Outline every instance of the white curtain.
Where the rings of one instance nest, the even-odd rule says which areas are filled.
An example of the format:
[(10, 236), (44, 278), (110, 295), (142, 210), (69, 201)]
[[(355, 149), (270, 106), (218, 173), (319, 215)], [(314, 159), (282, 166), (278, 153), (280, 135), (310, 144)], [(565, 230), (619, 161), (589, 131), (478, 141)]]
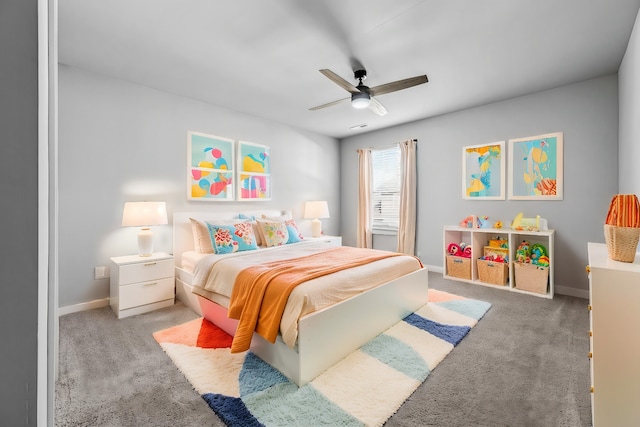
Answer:
[(371, 188), (372, 182), (371, 162), (371, 149), (358, 149), (358, 169), (359, 173), (358, 190), (358, 210), (356, 235), (357, 239), (357, 247), (366, 248), (372, 248), (371, 217)]
[(412, 140), (403, 141), (399, 144), (401, 155), (400, 165), (401, 171), (400, 177), (401, 181), (399, 223), (397, 251), (403, 253), (414, 255), (415, 251), (416, 231), (416, 200), (417, 196), (416, 171), (416, 140)]

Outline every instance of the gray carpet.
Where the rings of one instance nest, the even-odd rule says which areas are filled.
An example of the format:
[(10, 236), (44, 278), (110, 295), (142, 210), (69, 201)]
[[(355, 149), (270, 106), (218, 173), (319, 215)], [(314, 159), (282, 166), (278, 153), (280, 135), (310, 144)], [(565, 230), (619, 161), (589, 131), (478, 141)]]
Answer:
[[(493, 307), (470, 333), (440, 364), (388, 422), (385, 426), (407, 426), (486, 427), (553, 426), (587, 427), (591, 425), (589, 382), (589, 322), (586, 300), (558, 295), (552, 300), (443, 279), (441, 274), (429, 273), (431, 288), (493, 303)], [(67, 315), (60, 318), (60, 364), (56, 395), (56, 426), (224, 426), (152, 338), (154, 332), (198, 317), (179, 302), (172, 307), (125, 319), (118, 320), (108, 307)]]

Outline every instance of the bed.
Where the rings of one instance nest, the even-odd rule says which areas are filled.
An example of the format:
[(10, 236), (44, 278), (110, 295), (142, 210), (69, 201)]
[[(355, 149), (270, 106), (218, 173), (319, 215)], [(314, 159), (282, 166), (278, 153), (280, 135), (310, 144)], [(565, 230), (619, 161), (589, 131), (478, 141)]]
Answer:
[[(334, 273), (314, 280), (323, 280), (322, 287), (339, 278), (338, 274), (347, 274), (346, 282), (368, 282), (373, 270), (382, 282), (367, 289), (358, 291), (322, 306), (289, 311), (288, 326), (284, 326), (285, 315), (278, 336), (273, 344), (254, 332), (250, 345), (251, 351), (281, 372), (297, 385), (302, 386), (374, 337), (426, 303), (428, 292), (428, 279), (427, 270), (421, 266), (409, 268), (407, 257), (403, 256), (390, 261), (386, 259), (346, 272)], [(192, 230), (191, 217), (200, 221), (213, 221), (230, 220), (238, 216), (238, 212), (178, 212), (174, 214), (173, 227), (174, 257), (176, 264), (176, 297), (190, 308), (230, 334), (235, 335), (238, 321), (228, 317), (228, 295), (219, 295), (206, 289), (204, 284), (210, 279), (202, 273), (216, 263), (235, 265), (237, 270), (248, 261), (250, 257), (265, 257), (269, 259), (281, 259), (287, 251), (301, 254), (316, 253), (331, 249), (329, 244), (321, 239), (313, 242), (304, 241), (276, 248), (261, 248), (251, 253), (234, 254), (223, 261), (217, 262), (218, 256), (210, 256), (197, 253)], [(273, 210), (265, 210), (257, 212), (245, 212), (246, 217), (279, 216), (284, 212)], [(310, 286), (310, 282), (302, 284), (293, 290), (285, 311), (293, 304), (295, 292), (305, 293), (305, 286)], [(367, 278), (352, 280), (360, 276), (360, 268)], [(391, 267), (382, 269), (385, 263)], [(343, 277), (339, 283), (346, 283)]]

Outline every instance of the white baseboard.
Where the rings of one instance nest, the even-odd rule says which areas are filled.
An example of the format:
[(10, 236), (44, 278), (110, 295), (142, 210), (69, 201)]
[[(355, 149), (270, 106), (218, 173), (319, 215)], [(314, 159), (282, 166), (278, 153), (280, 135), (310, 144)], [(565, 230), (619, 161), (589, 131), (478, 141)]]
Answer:
[(74, 305), (63, 307), (58, 308), (58, 316), (62, 316), (68, 314), (97, 308), (101, 308), (109, 305), (109, 298), (101, 299)]
[(576, 297), (588, 300), (589, 298), (589, 290), (582, 289), (578, 289), (571, 287), (554, 285), (555, 294), (559, 294), (564, 295)]
[(425, 265), (429, 272), (433, 272), (443, 274), (444, 272), (443, 266), (441, 265)]

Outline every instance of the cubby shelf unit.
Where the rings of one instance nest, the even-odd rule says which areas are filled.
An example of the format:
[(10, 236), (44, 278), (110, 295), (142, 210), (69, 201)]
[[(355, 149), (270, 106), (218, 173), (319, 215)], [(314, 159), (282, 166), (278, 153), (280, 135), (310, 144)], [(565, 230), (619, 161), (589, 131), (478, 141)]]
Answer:
[[(507, 229), (483, 228), (465, 228), (457, 226), (445, 226), (443, 230), (443, 252), (444, 278), (472, 283), (551, 299), (554, 295), (554, 230), (531, 231)], [(524, 240), (529, 241), (531, 245), (538, 243), (544, 245), (548, 252), (549, 264), (548, 286), (545, 294), (519, 289), (515, 286), (515, 273), (513, 263), (517, 246)], [(509, 259), (508, 278), (507, 284), (503, 286), (486, 283), (479, 280), (477, 261), (484, 253), (484, 247), (489, 245), (489, 240), (497, 238), (508, 240)], [(461, 241), (471, 246), (471, 279), (450, 276), (447, 267), (447, 248), (450, 243), (461, 243)]]

